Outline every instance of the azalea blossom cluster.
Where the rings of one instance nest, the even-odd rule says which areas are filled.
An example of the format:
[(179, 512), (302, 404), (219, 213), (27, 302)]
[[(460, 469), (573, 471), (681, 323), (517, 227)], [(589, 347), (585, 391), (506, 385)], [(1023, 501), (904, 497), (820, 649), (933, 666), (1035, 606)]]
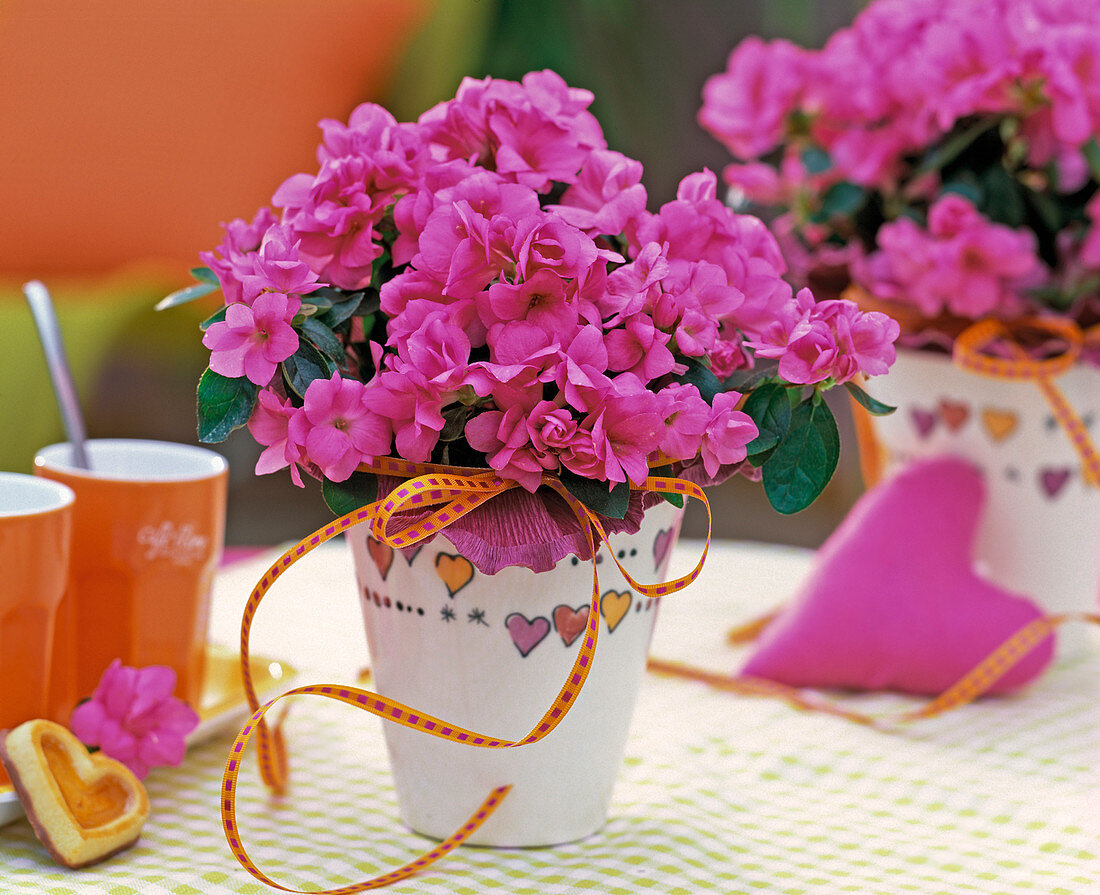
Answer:
[(913, 306), (922, 315), (966, 318), (1054, 311), (1088, 324), (1100, 318), (1100, 206), (1096, 197), (1100, 167), (1100, 0), (873, 0), (848, 27), (835, 32), (821, 50), (808, 50), (783, 40), (746, 39), (731, 52), (726, 70), (706, 81), (699, 121), (738, 159), (723, 172), (735, 195), (768, 216), (790, 262), (794, 281), (856, 283), (872, 295)]
[(455, 97), (410, 122), (398, 122), (379, 105), (363, 104), (344, 122), (323, 120), (317, 172), (293, 175), (274, 192), (271, 208), (227, 225), (223, 244), (202, 257), (222, 288), (226, 305), (205, 329), (211, 372), (239, 384), (250, 402), (247, 428), (264, 449), (256, 469), (262, 474), (287, 467), (300, 485), (300, 468), (341, 483), (362, 463), (394, 453), (407, 460), (487, 465), (533, 491), (544, 473), (567, 473), (611, 485), (644, 480), (652, 461), (701, 462), (708, 477), (742, 461), (758, 429), (726, 382), (761, 358), (773, 359), (785, 384), (824, 387), (887, 370), (898, 328), (886, 315), (860, 312), (851, 301), (818, 303), (783, 280), (785, 265), (775, 238), (758, 218), (732, 212), (717, 196), (717, 177), (707, 170), (684, 178), (675, 200), (650, 213), (640, 163), (608, 148), (589, 107), (593, 95), (544, 70), (515, 81), (465, 79)]

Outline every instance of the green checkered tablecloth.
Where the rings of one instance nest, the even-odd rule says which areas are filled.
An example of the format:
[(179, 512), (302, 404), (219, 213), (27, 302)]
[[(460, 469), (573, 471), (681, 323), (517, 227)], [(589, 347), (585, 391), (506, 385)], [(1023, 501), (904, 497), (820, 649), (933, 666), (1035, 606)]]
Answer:
[[(599, 834), (579, 843), (536, 851), (461, 848), (391, 891), (395, 893), (636, 893), (873, 893), (1089, 895), (1100, 889), (1100, 639), (1091, 632), (1026, 692), (966, 707), (889, 733), (823, 715), (800, 712), (772, 700), (721, 694), (694, 683), (649, 676), (643, 688), (608, 824)], [(285, 726), (294, 768), (291, 789), (282, 801), (267, 797), (250, 761), (239, 781), (240, 824), (250, 853), (260, 866), (288, 887), (316, 889), (352, 883), (399, 866), (425, 849), (427, 842), (400, 828), (378, 720), (328, 700), (297, 699)], [(231, 733), (193, 747), (181, 768), (155, 771), (147, 782), (153, 810), (138, 846), (94, 868), (70, 873), (51, 863), (24, 820), (0, 828), (0, 892), (144, 895), (270, 891), (239, 868), (225, 846), (217, 810), (219, 785)], [(777, 602), (802, 579), (811, 557), (804, 551), (747, 544), (715, 546), (702, 578), (686, 592), (663, 600), (653, 653), (727, 670), (737, 667), (738, 653), (723, 642), (725, 630)], [(301, 681), (340, 680), (366, 662), (349, 563), (343, 545), (321, 549), (286, 574), (291, 580), (258, 616), (255, 645), (302, 668)], [(231, 642), (242, 602), (265, 565), (261, 560), (223, 574), (216, 593), (213, 636)], [(887, 712), (911, 707), (915, 701), (885, 694), (843, 698), (861, 711)], [(691, 567), (700, 545), (686, 543), (674, 556), (679, 568)], [(299, 638), (303, 618), (325, 605), (324, 619)], [(290, 594), (303, 588), (316, 595), (305, 601)]]

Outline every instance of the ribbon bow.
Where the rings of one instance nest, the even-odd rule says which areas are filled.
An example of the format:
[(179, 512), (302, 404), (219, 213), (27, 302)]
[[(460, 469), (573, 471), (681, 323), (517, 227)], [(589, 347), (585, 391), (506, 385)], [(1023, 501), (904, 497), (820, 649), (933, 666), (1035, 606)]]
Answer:
[[(309, 535), (288, 550), (270, 567), (252, 591), (243, 612), (240, 651), (243, 685), (252, 713), (231, 748), (223, 778), (221, 812), (224, 831), (233, 854), (254, 877), (274, 888), (292, 892), (266, 875), (249, 858), (238, 834), (235, 812), (236, 783), (244, 750), (254, 733), (257, 737), (259, 770), (264, 783), (277, 793), (286, 789), (287, 757), (280, 722), (270, 728), (263, 716), (278, 701), (292, 695), (313, 694), (345, 703), (387, 720), (440, 738), (484, 748), (515, 748), (540, 741), (563, 720), (583, 687), (595, 652), (599, 628), (599, 586), (596, 562), (596, 541), (609, 542), (599, 518), (569, 493), (556, 476), (544, 475), (541, 483), (560, 495), (573, 512), (585, 538), (593, 564), (593, 590), (587, 625), (576, 659), (557, 697), (525, 737), (512, 742), (472, 731), (431, 716), (376, 693), (349, 686), (313, 685), (294, 688), (259, 705), (249, 663), (249, 637), (253, 617), (264, 595), (287, 568), (320, 545), (357, 524), (370, 520), (372, 536), (393, 548), (406, 547), (433, 536), (480, 505), (519, 485), (490, 470), (412, 463), (395, 458), (382, 458), (360, 466), (360, 471), (407, 479), (386, 497), (351, 512)], [(680, 478), (650, 476), (633, 490), (690, 496), (703, 502), (708, 516), (708, 536), (701, 556), (692, 572), (668, 582), (643, 585), (630, 576), (611, 550), (611, 557), (628, 583), (641, 595), (654, 598), (682, 590), (700, 575), (710, 546), (710, 506), (701, 487)], [(391, 884), (422, 869), (460, 845), (493, 813), (511, 787), (498, 787), (456, 833), (428, 853), (394, 871), (360, 883), (326, 891), (328, 895), (359, 892)], [(392, 533), (389, 526), (402, 511), (435, 508), (427, 516)]]
[[(1088, 345), (1100, 345), (1100, 324), (1084, 331), (1073, 321), (1051, 318), (1024, 318), (1012, 321), (1005, 321), (989, 318), (974, 323), (958, 336), (954, 344), (953, 359), (958, 366), (975, 374), (1005, 380), (1030, 380), (1036, 383), (1048, 401), (1055, 419), (1070, 439), (1082, 462), (1084, 479), (1100, 489), (1100, 453), (1093, 444), (1080, 417), (1055, 384), (1054, 379), (1072, 368)], [(1065, 342), (1066, 348), (1059, 354), (1046, 358), (1031, 358), (1020, 342), (1028, 332), (1042, 334)], [(988, 349), (995, 344), (1004, 344), (1012, 356), (1008, 358), (989, 355)]]

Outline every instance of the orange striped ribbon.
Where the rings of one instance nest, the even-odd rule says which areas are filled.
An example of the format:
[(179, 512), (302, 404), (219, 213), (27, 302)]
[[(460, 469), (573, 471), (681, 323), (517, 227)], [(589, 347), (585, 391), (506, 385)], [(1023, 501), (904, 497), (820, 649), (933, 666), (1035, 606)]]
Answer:
[(853, 710), (811, 691), (756, 677), (724, 674), (658, 658), (650, 658), (646, 667), (654, 673), (701, 682), (717, 689), (742, 695), (778, 698), (799, 709), (832, 715), (866, 726), (887, 728), (921, 719), (934, 717), (971, 702), (986, 692), (1008, 671), (1063, 624), (1074, 620), (1100, 624), (1100, 614), (1065, 614), (1038, 618), (1016, 631), (975, 667), (947, 690), (921, 707), (899, 714), (872, 715)]
[[(599, 586), (596, 562), (596, 536), (605, 544), (609, 540), (597, 517), (571, 495), (556, 477), (545, 475), (542, 483), (561, 495), (576, 517), (593, 560), (593, 590), (586, 631), (574, 663), (557, 697), (527, 736), (513, 742), (466, 729), (418, 711), (379, 694), (349, 686), (323, 685), (294, 688), (259, 706), (249, 664), (249, 638), (252, 621), (264, 595), (287, 568), (321, 544), (361, 522), (371, 521), (372, 536), (394, 548), (405, 547), (438, 533), (455, 520), (518, 484), (487, 470), (412, 463), (394, 458), (381, 458), (374, 463), (361, 465), (361, 471), (407, 479), (384, 498), (344, 515), (291, 547), (269, 568), (253, 590), (243, 612), (240, 649), (243, 684), (252, 714), (234, 741), (223, 777), (221, 812), (223, 828), (231, 850), (241, 865), (266, 885), (293, 892), (270, 878), (253, 863), (242, 843), (235, 818), (236, 785), (243, 753), (252, 736), (256, 734), (259, 770), (266, 785), (278, 793), (284, 790), (287, 777), (286, 749), (279, 724), (270, 729), (263, 716), (278, 701), (288, 696), (310, 694), (336, 700), (369, 712), (382, 719), (458, 743), (484, 748), (513, 748), (540, 741), (563, 720), (582, 689), (595, 652), (599, 628)], [(412, 875), (460, 845), (491, 815), (511, 787), (496, 788), (466, 823), (442, 844), (402, 867), (362, 883), (325, 891), (325, 895), (341, 895), (382, 887)], [(633, 490), (690, 496), (703, 502), (708, 516), (708, 535), (702, 555), (692, 572), (671, 581), (654, 584), (640, 584), (625, 571), (612, 549), (609, 554), (629, 583), (643, 596), (655, 598), (679, 591), (699, 577), (709, 549), (710, 506), (701, 487), (678, 478), (651, 476)], [(392, 534), (388, 525), (399, 512), (437, 507), (429, 515)]]
[[(1046, 398), (1057, 422), (1066, 433), (1081, 460), (1084, 479), (1100, 489), (1100, 453), (1093, 444), (1080, 417), (1054, 382), (1055, 378), (1067, 372), (1078, 360), (1087, 342), (1100, 340), (1100, 327), (1094, 327), (1085, 333), (1075, 322), (1053, 318), (1026, 318), (1010, 322), (988, 318), (974, 323), (956, 338), (952, 357), (958, 366), (972, 373), (1002, 380), (1034, 381)], [(1065, 341), (1066, 349), (1056, 357), (1038, 359), (1030, 357), (1019, 343), (1017, 336), (1027, 331), (1036, 332)], [(985, 350), (997, 342), (1007, 345), (1014, 357), (1004, 358), (990, 356)]]

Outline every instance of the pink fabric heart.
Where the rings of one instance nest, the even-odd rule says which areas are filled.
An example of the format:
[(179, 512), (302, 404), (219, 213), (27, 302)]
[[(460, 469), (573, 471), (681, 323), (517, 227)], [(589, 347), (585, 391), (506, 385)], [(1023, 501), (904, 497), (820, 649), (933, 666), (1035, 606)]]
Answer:
[[(1019, 628), (1044, 614), (1032, 601), (1004, 590), (977, 575), (972, 565), (972, 545), (986, 497), (980, 470), (959, 458), (943, 456), (915, 463), (863, 496), (819, 552), (811, 574), (795, 598), (765, 630), (742, 673), (791, 685), (938, 694), (948, 689)], [(1049, 636), (991, 687), (989, 693), (1005, 693), (1036, 678), (1052, 659), (1054, 642)]]

